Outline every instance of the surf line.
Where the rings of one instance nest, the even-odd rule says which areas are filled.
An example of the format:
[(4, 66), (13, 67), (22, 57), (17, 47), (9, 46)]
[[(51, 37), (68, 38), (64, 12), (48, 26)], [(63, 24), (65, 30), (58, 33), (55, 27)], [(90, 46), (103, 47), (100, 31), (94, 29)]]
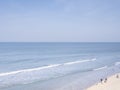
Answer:
[(94, 58), (90, 60), (89, 59), (80, 61), (76, 61), (72, 62), (64, 63), (64, 65), (70, 65), (74, 64), (87, 62), (94, 61), (97, 59), (95, 58)]
[(41, 70), (44, 69), (56, 67), (62, 65), (60, 64), (53, 64), (55, 65), (51, 65), (40, 67), (31, 69), (27, 69), (15, 71), (3, 73), (0, 73), (0, 76), (3, 76), (16, 74), (24, 72), (28, 72)]
[(120, 62), (116, 62), (115, 65), (120, 65)]
[(93, 71), (101, 70), (107, 68), (107, 66), (103, 66), (105, 67), (96, 68), (98, 69), (93, 69)]
[(41, 67), (29, 69), (26, 69), (14, 71), (2, 73), (0, 73), (0, 76), (15, 75), (13, 74), (23, 73), (35, 71), (46, 69), (55, 67), (63, 65), (70, 65), (80, 63), (92, 61), (95, 61), (97, 59), (95, 58), (94, 58), (90, 60), (89, 59), (87, 60), (78, 61), (65, 63), (63, 64), (55, 64)]

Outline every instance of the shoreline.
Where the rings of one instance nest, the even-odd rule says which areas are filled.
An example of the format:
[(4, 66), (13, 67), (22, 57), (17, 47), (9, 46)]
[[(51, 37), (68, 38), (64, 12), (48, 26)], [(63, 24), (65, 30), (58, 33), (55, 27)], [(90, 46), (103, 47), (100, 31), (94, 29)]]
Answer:
[[(24, 90), (34, 90), (32, 89), (39, 90), (49, 90), (47, 89), (52, 90), (103, 90), (101, 89), (90, 89), (94, 86), (98, 86), (101, 85), (101, 81), (100, 83), (101, 78), (104, 79), (107, 77), (107, 82), (102, 84), (102, 86), (106, 86), (104, 85), (106, 84), (110, 81), (113, 81), (111, 80), (110, 79), (110, 78), (115, 75), (119, 74), (119, 79), (120, 77), (120, 68), (119, 70), (120, 66), (118, 65), (116, 66), (112, 66), (108, 68), (101, 69), (96, 71), (92, 71), (88, 72), (88, 71), (83, 73), (79, 72), (80, 73), (75, 73), (59, 77), (60, 78), (54, 78), (53, 80), (53, 78), (46, 81), (41, 82), (41, 81), (29, 83), (21, 82), (20, 85), (18, 81), (18, 84), (10, 85), (8, 83), (8, 87), (5, 86), (5, 87), (1, 85), (1, 86), (0, 90), (2, 89), (3, 90), (21, 90), (21, 88), (24, 88)], [(120, 90), (118, 89), (102, 89), (105, 90)], [(5, 85), (4, 82), (3, 85)], [(120, 84), (120, 81), (119, 82)]]
[(86, 90), (120, 90), (120, 73), (117, 73), (113, 75), (105, 78), (101, 78), (99, 82), (87, 88)]

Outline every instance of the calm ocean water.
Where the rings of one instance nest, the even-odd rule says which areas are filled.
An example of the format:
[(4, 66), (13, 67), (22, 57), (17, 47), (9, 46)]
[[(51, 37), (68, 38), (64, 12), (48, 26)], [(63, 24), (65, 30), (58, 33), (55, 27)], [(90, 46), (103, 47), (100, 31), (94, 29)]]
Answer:
[[(0, 86), (1, 90), (5, 89), (8, 90), (8, 87), (11, 87), (18, 86), (22, 84), (30, 84), (35, 85), (36, 82), (42, 83), (43, 82), (50, 82), (52, 81), (49, 81), (54, 79), (58, 80), (63, 77), (70, 77), (70, 75), (74, 75), (71, 77), (73, 77), (79, 73), (82, 78), (82, 74), (84, 77), (87, 76), (89, 72), (90, 73), (97, 72), (102, 73), (106, 70), (111, 70), (110, 73), (119, 72), (120, 56), (120, 43), (0, 43)], [(46, 90), (51, 90), (49, 89), (43, 89)], [(10, 90), (14, 90), (13, 88)], [(114, 68), (115, 70), (112, 69)], [(40, 84), (39, 87), (40, 89)]]

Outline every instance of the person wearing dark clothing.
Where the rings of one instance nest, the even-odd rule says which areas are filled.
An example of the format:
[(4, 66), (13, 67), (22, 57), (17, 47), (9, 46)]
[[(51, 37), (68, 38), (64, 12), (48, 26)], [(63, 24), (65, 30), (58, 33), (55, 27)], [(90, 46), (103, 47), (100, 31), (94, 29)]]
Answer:
[(100, 79), (100, 80), (102, 84), (103, 79)]
[(106, 77), (104, 82), (106, 83), (107, 82), (107, 78)]

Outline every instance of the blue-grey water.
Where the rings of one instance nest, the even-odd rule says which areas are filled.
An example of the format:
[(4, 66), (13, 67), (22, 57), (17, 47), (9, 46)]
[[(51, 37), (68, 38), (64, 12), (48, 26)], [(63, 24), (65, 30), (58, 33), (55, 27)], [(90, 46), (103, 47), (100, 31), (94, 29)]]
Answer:
[[(2, 43), (1, 41), (0, 46), (0, 90), (33, 90), (33, 88), (36, 90), (78, 90), (77, 86), (80, 90), (90, 85), (99, 79), (99, 78), (107, 76), (120, 72), (120, 43)], [(75, 88), (69, 88), (70, 84), (71, 81), (71, 85)], [(77, 82), (78, 79), (79, 85), (72, 82)], [(95, 79), (92, 77), (96, 77)], [(90, 79), (88, 80), (85, 79)]]

